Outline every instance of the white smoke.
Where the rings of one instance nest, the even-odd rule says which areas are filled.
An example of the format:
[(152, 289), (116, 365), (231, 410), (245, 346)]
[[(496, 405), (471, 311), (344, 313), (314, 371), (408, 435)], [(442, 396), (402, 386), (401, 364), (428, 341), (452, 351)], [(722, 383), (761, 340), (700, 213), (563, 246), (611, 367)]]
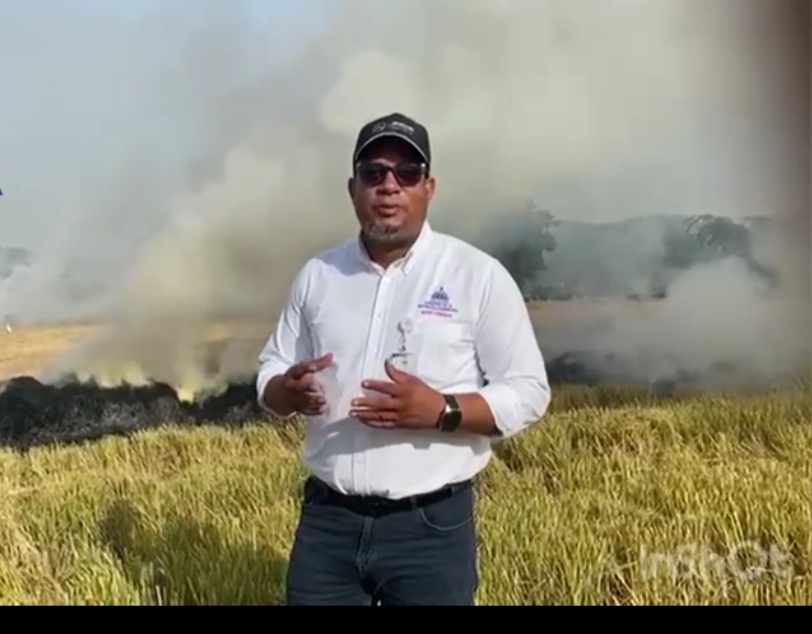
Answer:
[[(432, 221), (464, 237), (474, 237), (482, 222), (546, 192), (555, 192), (554, 215), (598, 221), (667, 212), (779, 217), (797, 203), (785, 180), (792, 154), (785, 134), (788, 78), (780, 51), (785, 5), (744, 0), (531, 0), (394, 0), (390, 2), (336, 2), (324, 31), (295, 59), (273, 66), (256, 83), (234, 89), (234, 73), (248, 60), (262, 56), (262, 45), (286, 26), (274, 23), (260, 37), (235, 21), (219, 29), (220, 10), (185, 49), (180, 69), (171, 62), (155, 77), (130, 83), (142, 87), (143, 104), (165, 116), (164, 137), (142, 146), (129, 132), (139, 115), (134, 107), (106, 136), (91, 140), (81, 156), (93, 158), (94, 145), (120, 144), (130, 154), (96, 169), (89, 158), (69, 166), (86, 185), (85, 193), (65, 202), (55, 190), (48, 200), (61, 221), (48, 236), (39, 264), (6, 283), (0, 310), (27, 320), (50, 320), (92, 311), (117, 323), (111, 338), (92, 349), (92, 357), (113, 376), (136, 364), (177, 379), (200, 373), (192, 348), (209, 318), (226, 313), (260, 316), (268, 322), (297, 268), (315, 251), (353, 235), (356, 228), (345, 189), (354, 134), (366, 120), (388, 111), (402, 111), (425, 122), (431, 131), (439, 186)], [(755, 360), (778, 343), (772, 337), (775, 323), (756, 312), (737, 270), (720, 274), (695, 273), (684, 280), (661, 321), (622, 335), (630, 341), (652, 340), (670, 349), (682, 346), (725, 352), (749, 346)], [(140, 47), (152, 46), (148, 36), (174, 38), (175, 28), (169, 16), (144, 25)], [(48, 175), (29, 173), (28, 179), (47, 189)], [(81, 301), (68, 299), (92, 280), (93, 284)], [(189, 113), (193, 113), (202, 139), (190, 134)], [(20, 219), (29, 210), (4, 204)], [(56, 138), (50, 144), (55, 152), (67, 152)], [(170, 147), (174, 161), (156, 159)], [(689, 317), (694, 312), (714, 316), (710, 321)], [(724, 328), (733, 316), (740, 320), (734, 328)], [(723, 280), (727, 294), (716, 292)]]

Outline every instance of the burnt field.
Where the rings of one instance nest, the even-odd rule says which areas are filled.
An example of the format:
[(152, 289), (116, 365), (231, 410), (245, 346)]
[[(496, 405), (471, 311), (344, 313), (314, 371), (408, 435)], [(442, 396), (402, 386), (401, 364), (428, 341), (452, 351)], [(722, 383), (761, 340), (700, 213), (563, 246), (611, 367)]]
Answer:
[[(215, 425), (237, 427), (264, 421), (274, 422), (257, 404), (254, 377), (257, 352), (263, 344), (267, 324), (255, 331), (248, 325), (238, 335), (233, 327), (220, 330), (218, 335), (199, 346), (200, 362), (215, 388), (191, 398), (167, 380), (141, 381), (136, 385), (113, 381), (80, 380), (76, 374), (62, 373), (60, 379), (39, 380), (42, 364), (16, 364), (0, 384), (0, 446), (22, 450), (41, 445), (78, 443), (170, 425), (189, 426)], [(658, 403), (708, 391), (747, 393), (792, 384), (797, 377), (792, 373), (754, 373), (758, 368), (741, 357), (717, 355), (696, 363), (696, 356), (680, 353), (680, 347), (665, 347), (656, 341), (648, 346), (630, 340), (616, 324), (650, 313), (654, 307), (612, 304), (585, 306), (567, 302), (530, 306), (546, 361), (549, 378), (554, 387), (552, 410), (558, 411), (581, 407), (618, 407), (633, 403)], [(15, 333), (7, 340), (6, 355), (13, 355), (15, 348), (23, 360), (27, 351), (36, 351), (37, 358), (57, 357), (90, 335), (88, 330), (70, 334), (69, 343), (59, 344), (60, 328), (44, 332)], [(144, 376), (161, 376), (142, 363)]]
[[(135, 386), (102, 387), (91, 381), (68, 380), (57, 384), (45, 384), (33, 377), (23, 376), (4, 382), (0, 389), (0, 447), (23, 449), (49, 444), (70, 444), (96, 440), (106, 436), (130, 434), (134, 432), (167, 425), (198, 426), (202, 425), (241, 426), (271, 419), (257, 404), (255, 385), (252, 379), (230, 384), (217, 393), (199, 397), (192, 401), (181, 399), (173, 387), (164, 383)], [(590, 377), (593, 373), (575, 358), (554, 359), (549, 365), (551, 379), (557, 386), (583, 384), (578, 377)], [(640, 393), (666, 399), (677, 384), (661, 382), (650, 386), (640, 386)]]
[(0, 446), (23, 449), (46, 444), (68, 444), (95, 440), (106, 436), (130, 434), (134, 432), (167, 425), (200, 425), (204, 424), (237, 425), (259, 421), (266, 417), (256, 403), (256, 392), (252, 382), (228, 385), (221, 393), (190, 402), (179, 399), (177, 392), (170, 385), (158, 383), (142, 386), (101, 387), (92, 382), (69, 381), (59, 384), (45, 384), (32, 377), (17, 377), (4, 383), (0, 397)]
[[(173, 386), (158, 382), (145, 385), (108, 387), (70, 377), (54, 384), (46, 384), (31, 376), (22, 376), (0, 383), (0, 446), (25, 450), (39, 445), (80, 443), (114, 435), (121, 436), (166, 425), (197, 426), (203, 425), (238, 426), (273, 420), (259, 407), (253, 377), (231, 383), (214, 392), (190, 400), (180, 398)], [(579, 353), (566, 353), (547, 360), (549, 379), (556, 389), (554, 406), (567, 399), (559, 400), (560, 392), (568, 386), (616, 390), (617, 398), (602, 399), (600, 405), (626, 405), (630, 395), (637, 399), (667, 400), (703, 388), (689, 374), (648, 380), (634, 373), (626, 360), (611, 357), (593, 358)], [(608, 377), (602, 369), (615, 363), (616, 372)]]
[[(24, 449), (45, 444), (64, 444), (88, 441), (112, 435), (125, 435), (138, 431), (170, 424), (188, 426), (210, 425), (237, 426), (272, 419), (258, 406), (254, 378), (250, 374), (241, 380), (229, 382), (216, 391), (198, 395), (195, 399), (180, 398), (177, 390), (167, 383), (157, 382), (141, 385), (102, 386), (93, 380), (80, 380), (75, 376), (68, 376), (52, 383), (45, 383), (32, 376), (17, 376), (0, 384), (0, 446)], [(547, 360), (550, 381), (558, 386), (569, 385), (594, 386), (604, 384), (627, 384), (666, 398), (678, 383), (674, 380), (645, 381), (631, 373), (621, 374), (618, 362), (618, 373), (608, 377), (601, 368), (618, 361), (610, 358), (591, 359), (586, 354), (566, 353)], [(215, 357), (210, 356), (208, 371), (216, 374), (220, 368)], [(209, 347), (221, 352), (224, 345), (220, 343)], [(257, 347), (243, 343), (244, 350), (251, 350)]]

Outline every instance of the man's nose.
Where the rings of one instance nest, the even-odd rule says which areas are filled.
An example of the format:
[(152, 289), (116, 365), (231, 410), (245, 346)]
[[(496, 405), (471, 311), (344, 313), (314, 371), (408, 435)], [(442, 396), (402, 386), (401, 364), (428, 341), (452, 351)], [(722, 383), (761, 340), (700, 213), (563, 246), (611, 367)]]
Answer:
[(392, 171), (388, 171), (383, 181), (380, 186), (382, 190), (389, 192), (396, 192), (400, 190), (400, 184)]

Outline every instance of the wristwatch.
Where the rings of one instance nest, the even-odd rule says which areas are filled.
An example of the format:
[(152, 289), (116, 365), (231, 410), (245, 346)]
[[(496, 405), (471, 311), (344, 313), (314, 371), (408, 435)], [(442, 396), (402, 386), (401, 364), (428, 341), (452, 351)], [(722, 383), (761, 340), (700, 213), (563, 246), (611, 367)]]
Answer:
[(437, 429), (443, 432), (450, 433), (456, 431), (460, 424), (462, 419), (462, 414), (460, 410), (459, 405), (455, 397), (452, 395), (443, 394), (446, 404), (444, 410), (440, 415), (437, 424)]

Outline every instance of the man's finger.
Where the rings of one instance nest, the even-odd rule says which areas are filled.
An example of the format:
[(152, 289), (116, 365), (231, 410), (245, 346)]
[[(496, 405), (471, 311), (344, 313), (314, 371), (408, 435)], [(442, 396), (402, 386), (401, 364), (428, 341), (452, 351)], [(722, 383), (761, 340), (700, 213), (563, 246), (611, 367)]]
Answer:
[(399, 419), (399, 413), (395, 411), (377, 410), (368, 410), (354, 410), (354, 416), (360, 420), (383, 422), (397, 422)]
[(289, 379), (286, 383), (286, 388), (291, 392), (305, 396), (321, 393), (313, 375), (308, 374), (299, 379)]
[(300, 376), (295, 378), (292, 378), (290, 382), (291, 387), (298, 390), (305, 390), (315, 385), (315, 378), (313, 373), (305, 373)]
[(386, 360), (384, 364), (385, 370), (387, 374), (394, 382), (399, 383), (409, 379), (411, 375), (403, 371), (398, 368), (390, 361)]
[(309, 394), (323, 394), (324, 390), (322, 385), (315, 372), (308, 372), (297, 379), (292, 379), (290, 385), (290, 389)]
[(332, 361), (333, 357), (332, 353), (328, 353), (320, 358), (295, 365), (288, 372), (289, 376), (295, 380), (299, 380), (305, 375), (319, 372), (329, 366)]
[(323, 414), (327, 408), (327, 400), (324, 398), (319, 396), (313, 397), (306, 397), (301, 402), (298, 409), (304, 414), (315, 415)]
[(373, 410), (362, 410), (352, 414), (354, 418), (367, 425), (372, 427), (385, 428), (397, 428), (398, 414), (394, 412), (379, 411)]
[(399, 384), (384, 381), (372, 380), (367, 380), (362, 383), (363, 388), (392, 396), (400, 396), (403, 392), (403, 387)]
[(372, 410), (380, 412), (387, 412), (396, 411), (400, 407), (400, 403), (397, 399), (389, 397), (364, 397), (352, 400), (351, 404), (352, 410)]
[(321, 357), (310, 362), (309, 367), (312, 372), (318, 372), (328, 367), (332, 363), (333, 357), (333, 353), (327, 353)]
[(297, 381), (307, 374), (306, 363), (299, 363), (289, 368), (285, 374), (288, 381)]
[(305, 394), (304, 397), (305, 402), (310, 406), (320, 406), (326, 404), (326, 399), (322, 395), (316, 394)]
[(333, 357), (332, 353), (329, 353), (319, 358), (311, 360), (305, 364), (309, 372), (318, 372), (326, 368), (331, 364)]

